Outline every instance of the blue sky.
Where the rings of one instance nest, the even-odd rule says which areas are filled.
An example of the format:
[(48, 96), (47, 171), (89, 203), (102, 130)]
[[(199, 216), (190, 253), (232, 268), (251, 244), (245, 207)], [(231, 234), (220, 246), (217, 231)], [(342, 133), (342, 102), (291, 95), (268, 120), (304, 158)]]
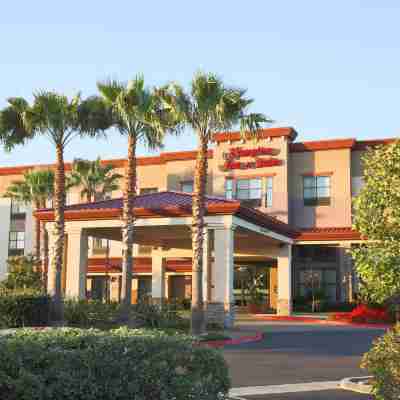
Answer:
[[(356, 137), (362, 139), (399, 136), (400, 58), (400, 2), (380, 0), (291, 1), (287, 0), (208, 1), (135, 1), (71, 0), (62, 2), (46, 0), (31, 2), (18, 0), (4, 2), (0, 15), (1, 64), (0, 107), (4, 107), (7, 96), (30, 96), (36, 89), (52, 89), (71, 95), (80, 89), (85, 97), (96, 92), (96, 80), (111, 77), (125, 80), (142, 71), (149, 85), (155, 85), (176, 79), (186, 86), (197, 69), (220, 73), (227, 83), (247, 88), (249, 95), (255, 99), (253, 110), (266, 113), (280, 124), (294, 126), (299, 134), (298, 140), (313, 140), (342, 137)], [(111, 133), (108, 141), (78, 140), (67, 149), (66, 159), (77, 157), (94, 158), (98, 156), (105, 158), (124, 157), (126, 153), (125, 140)], [(0, 166), (54, 161), (54, 149), (44, 140), (36, 140), (29, 145), (7, 154), (0, 150)], [(189, 132), (180, 138), (167, 138), (165, 151), (193, 149), (197, 142)], [(140, 148), (140, 154), (148, 154), (145, 148)]]

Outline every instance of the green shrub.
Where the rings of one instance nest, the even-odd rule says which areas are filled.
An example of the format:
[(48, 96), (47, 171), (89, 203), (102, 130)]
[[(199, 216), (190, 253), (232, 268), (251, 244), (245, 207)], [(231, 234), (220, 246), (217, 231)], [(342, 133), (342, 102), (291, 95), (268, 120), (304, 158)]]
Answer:
[(8, 290), (2, 289), (0, 292), (0, 327), (7, 328), (11, 328), (27, 326), (40, 326), (48, 324), (50, 309), (50, 298), (46, 295), (40, 292), (33, 290)]
[(43, 290), (44, 286), (43, 287), (42, 275), (40, 267), (40, 260), (30, 255), (26, 256), (19, 256), (9, 257), (7, 260), (7, 274), (6, 279), (1, 282), (1, 288), (12, 290), (25, 289), (30, 289)]
[(112, 326), (118, 318), (118, 313), (120, 309), (120, 305), (117, 303), (105, 303), (95, 300), (66, 300), (64, 303), (64, 320), (67, 325), (81, 327), (103, 327)]
[(184, 329), (188, 328), (189, 322), (179, 315), (179, 309), (177, 309), (176, 304), (165, 303), (161, 306), (156, 304), (140, 303), (131, 306), (131, 313), (132, 319), (139, 325), (146, 328), (161, 329), (175, 328), (176, 329)]
[(11, 400), (140, 400), (188, 400), (214, 400), (226, 398), (230, 383), (226, 364), (221, 354), (214, 350), (194, 345), (190, 337), (181, 335), (169, 336), (151, 331), (121, 329), (107, 332), (95, 330), (83, 330), (71, 329), (50, 329), (42, 331), (22, 330), (13, 335), (0, 337), (0, 392), (4, 399)]
[(400, 397), (400, 324), (375, 341), (374, 345), (370, 351), (363, 356), (362, 367), (367, 369), (374, 377), (374, 393), (377, 400), (398, 400)]

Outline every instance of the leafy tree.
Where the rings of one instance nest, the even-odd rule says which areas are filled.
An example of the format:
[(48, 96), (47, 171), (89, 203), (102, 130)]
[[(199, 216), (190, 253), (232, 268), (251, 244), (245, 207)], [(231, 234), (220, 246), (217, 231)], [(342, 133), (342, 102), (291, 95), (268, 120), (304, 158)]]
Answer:
[(26, 289), (36, 289), (38, 290), (43, 289), (43, 285), (42, 276), (40, 270), (40, 261), (36, 258), (32, 256), (17, 256), (8, 258), (7, 262), (8, 266), (8, 273), (5, 280), (1, 282), (1, 287), (9, 290)]
[(92, 161), (80, 159), (75, 159), (72, 165), (72, 169), (71, 173), (68, 177), (67, 182), (68, 187), (81, 187), (81, 197), (85, 197), (87, 202), (95, 201), (99, 199), (103, 199), (107, 194), (119, 189), (119, 181), (123, 176), (115, 172), (114, 171), (114, 166), (110, 164), (103, 165), (99, 157), (96, 161)]
[(363, 157), (365, 185), (354, 202), (354, 226), (368, 241), (364, 244), (352, 250), (352, 254), (358, 274), (362, 284), (362, 292), (371, 302), (382, 303), (394, 296), (400, 295), (400, 193), (400, 140), (393, 144), (378, 147), (374, 150), (370, 149)]
[(193, 77), (188, 94), (180, 85), (173, 83), (159, 90), (160, 95), (174, 115), (174, 119), (182, 125), (192, 129), (196, 133), (198, 140), (198, 150), (195, 170), (192, 215), (192, 247), (193, 251), (192, 280), (192, 314), (191, 325), (193, 334), (200, 334), (204, 329), (204, 318), (202, 280), (203, 248), (203, 237), (208, 160), (207, 159), (208, 147), (214, 136), (218, 131), (230, 129), (239, 123), (241, 134), (256, 137), (262, 123), (271, 121), (263, 115), (255, 113), (246, 114), (247, 107), (254, 101), (245, 96), (246, 90), (226, 86), (216, 74), (199, 72)]
[(174, 131), (174, 126), (155, 92), (145, 87), (143, 76), (140, 75), (126, 84), (113, 80), (98, 82), (97, 86), (105, 105), (109, 108), (114, 126), (121, 135), (126, 136), (128, 140), (127, 161), (125, 179), (125, 185), (123, 193), (123, 211), (122, 218), (123, 222), (122, 237), (123, 256), (122, 265), (122, 281), (121, 300), (123, 304), (123, 318), (128, 317), (128, 307), (131, 302), (132, 272), (133, 260), (132, 254), (134, 238), (134, 225), (135, 221), (134, 208), (134, 201), (137, 194), (137, 164), (136, 153), (138, 143), (142, 142), (152, 150), (161, 147), (165, 133)]
[[(4, 196), (26, 204), (32, 204), (35, 210), (46, 207), (47, 201), (53, 197), (54, 193), (54, 172), (49, 170), (40, 170), (36, 171), (29, 171), (24, 174), (22, 181), (15, 181), (8, 187)], [(43, 230), (39, 219), (35, 219), (35, 249), (34, 254), (38, 259), (40, 256), (40, 249), (41, 237), (43, 237)]]
[(65, 184), (64, 150), (72, 140), (78, 136), (98, 134), (109, 127), (109, 121), (102, 105), (91, 98), (84, 101), (77, 95), (70, 99), (66, 96), (55, 92), (47, 91), (39, 91), (33, 95), (34, 99), (31, 105), (23, 98), (8, 98), (8, 105), (0, 113), (0, 139), (4, 144), (6, 150), (10, 150), (18, 145), (23, 144), (39, 135), (47, 138), (55, 148), (56, 152), (55, 182), (54, 197), (55, 229), (56, 236), (54, 254), (54, 286), (53, 301), (55, 319), (62, 319), (62, 296), (61, 275), (63, 260), (65, 237), (64, 230)]

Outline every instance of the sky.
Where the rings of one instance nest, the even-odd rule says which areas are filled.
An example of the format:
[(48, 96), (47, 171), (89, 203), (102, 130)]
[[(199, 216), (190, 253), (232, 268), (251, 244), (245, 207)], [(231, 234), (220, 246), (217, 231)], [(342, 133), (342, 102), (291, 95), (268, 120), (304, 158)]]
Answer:
[[(276, 121), (276, 125), (294, 127), (298, 133), (298, 141), (350, 137), (367, 139), (399, 136), (400, 58), (400, 2), (395, 0), (339, 0), (331, 1), (309, 0), (250, 0), (152, 1), (95, 0), (41, 1), (16, 0), (2, 2), (0, 14), (0, 108), (5, 107), (7, 97), (24, 96), (31, 101), (33, 92), (40, 89), (54, 90), (71, 96), (80, 90), (85, 97), (96, 93), (96, 81), (111, 77), (125, 81), (142, 72), (149, 86), (160, 85), (170, 81), (178, 81), (187, 88), (194, 73), (199, 70), (214, 72), (220, 75), (227, 84), (246, 88), (254, 101), (251, 111), (262, 112)], [(126, 140), (115, 131), (109, 133), (107, 140), (76, 139), (66, 151), (65, 159), (82, 158), (120, 158), (126, 156)], [(7, 153), (0, 149), (0, 166), (54, 162), (54, 148), (44, 139), (36, 139), (28, 145)], [(180, 137), (167, 137), (163, 151), (193, 150), (197, 143), (194, 135), (188, 131)], [(139, 155), (152, 155), (144, 146), (139, 147)]]

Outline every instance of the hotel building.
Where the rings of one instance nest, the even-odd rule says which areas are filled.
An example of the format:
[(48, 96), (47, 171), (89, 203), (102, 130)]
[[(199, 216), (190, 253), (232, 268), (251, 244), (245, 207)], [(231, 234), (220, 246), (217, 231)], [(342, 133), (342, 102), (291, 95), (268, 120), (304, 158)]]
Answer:
[[(242, 140), (238, 132), (218, 133), (208, 157), (207, 213), (205, 217), (203, 275), (204, 297), (210, 319), (232, 324), (235, 306), (243, 304), (242, 273), (254, 272), (261, 276), (264, 307), (285, 316), (292, 312), (293, 300), (307, 295), (310, 279), (332, 304), (353, 301), (357, 291), (357, 278), (347, 249), (362, 242), (359, 232), (352, 230), (352, 198), (359, 193), (363, 180), (362, 154), (369, 148), (393, 139), (361, 141), (352, 138), (304, 142), (296, 142), (297, 132), (292, 128), (271, 128), (263, 130), (259, 140)], [(135, 233), (132, 302), (149, 295), (154, 298), (189, 299), (191, 294), (191, 207), (196, 151), (162, 153), (156, 156), (138, 158), (138, 197), (135, 204), (137, 219)], [(67, 238), (63, 274), (63, 288), (67, 297), (82, 297), (119, 299), (121, 276), (121, 191), (110, 193), (109, 199), (86, 205), (80, 197), (78, 188), (67, 194), (66, 225)], [(49, 241), (49, 259), (52, 255), (54, 215), (52, 209), (42, 210), (33, 215), (31, 206), (19, 204), (7, 198), (0, 198), (0, 278), (5, 276), (7, 256), (33, 252), (33, 219), (38, 218), (45, 223)], [(20, 180), (26, 170), (47, 169), (52, 165), (0, 167), (0, 196), (4, 193), (11, 182)], [(124, 173), (125, 159), (103, 161), (113, 164), (119, 173)], [(49, 277), (54, 272), (49, 266)]]

